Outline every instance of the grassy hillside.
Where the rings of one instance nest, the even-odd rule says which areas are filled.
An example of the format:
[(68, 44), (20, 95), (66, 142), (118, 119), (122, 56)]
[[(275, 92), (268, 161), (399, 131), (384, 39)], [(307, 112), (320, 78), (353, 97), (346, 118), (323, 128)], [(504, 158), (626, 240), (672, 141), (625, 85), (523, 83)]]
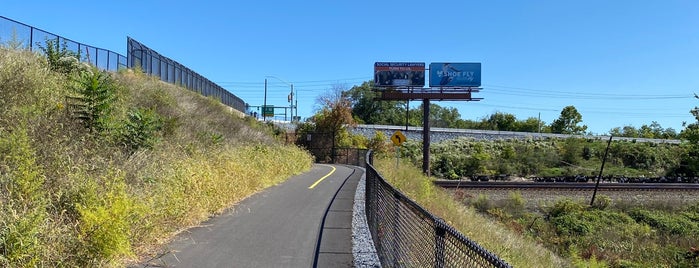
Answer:
[(312, 157), (304, 151), (292, 146), (285, 146), (274, 138), (270, 127), (245, 118), (214, 100), (152, 78), (130, 69), (116, 73), (104, 73), (66, 58), (50, 60), (27, 51), (18, 51), (0, 47), (0, 267), (65, 266), (122, 266), (172, 237), (177, 231), (197, 223), (252, 194), (310, 168)]
[(395, 187), (432, 213), (441, 218), (470, 238), (503, 259), (514, 267), (563, 267), (570, 266), (569, 262), (531, 239), (511, 230), (499, 222), (480, 215), (472, 208), (462, 205), (457, 201), (446, 191), (434, 185), (431, 180), (423, 175), (419, 169), (406, 162), (401, 163), (397, 170), (395, 159), (383, 158), (376, 158), (375, 165), (380, 174)]

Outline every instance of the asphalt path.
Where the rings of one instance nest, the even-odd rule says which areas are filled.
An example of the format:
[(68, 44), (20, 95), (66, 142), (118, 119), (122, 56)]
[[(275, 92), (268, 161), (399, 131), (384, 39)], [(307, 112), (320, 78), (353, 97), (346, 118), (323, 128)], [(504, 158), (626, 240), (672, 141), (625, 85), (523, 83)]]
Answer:
[(353, 169), (344, 166), (326, 165), (314, 165), (310, 171), (291, 178), (279, 185), (271, 187), (244, 200), (219, 216), (212, 218), (201, 225), (180, 233), (173, 241), (164, 248), (162, 256), (140, 265), (140, 267), (308, 267), (312, 266), (322, 218), (334, 195), (343, 183), (352, 173)]

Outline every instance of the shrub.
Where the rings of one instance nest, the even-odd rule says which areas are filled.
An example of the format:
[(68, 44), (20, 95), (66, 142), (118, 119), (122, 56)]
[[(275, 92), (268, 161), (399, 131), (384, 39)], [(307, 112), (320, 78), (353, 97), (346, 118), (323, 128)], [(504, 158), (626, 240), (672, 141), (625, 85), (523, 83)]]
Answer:
[(136, 211), (134, 201), (126, 194), (126, 185), (121, 177), (105, 178), (104, 187), (98, 187), (93, 180), (88, 180), (84, 189), (85, 194), (93, 196), (85, 199), (86, 203), (76, 205), (80, 216), (79, 226), (80, 232), (80, 238), (83, 242), (83, 256), (79, 256), (83, 264), (94, 265), (104, 261), (113, 261), (118, 257), (131, 255), (131, 222)]
[(79, 64), (80, 56), (78, 53), (71, 51), (67, 49), (67, 44), (65, 40), (59, 44), (57, 39), (45, 39), (45, 45), (38, 44), (38, 46), (45, 55), (49, 64), (51, 70), (61, 73), (70, 73), (75, 70), (76, 70)]
[(683, 235), (695, 235), (699, 234), (699, 225), (691, 220), (681, 215), (682, 214), (676, 215), (654, 211), (650, 211), (642, 209), (635, 209), (629, 212), (629, 216), (640, 223), (644, 223), (659, 230), (670, 234)]
[[(158, 139), (159, 133), (163, 126), (163, 121), (157, 113), (149, 109), (137, 109), (128, 113), (128, 120), (124, 125), (121, 137), (123, 143), (129, 151), (133, 152), (141, 148), (145, 148), (150, 149), (157, 143)], [(221, 142), (217, 140), (223, 137), (219, 135), (216, 141)]]
[(40, 240), (46, 218), (45, 205), (47, 201), (43, 193), (44, 176), (42, 170), (37, 167), (35, 152), (29, 140), (26, 130), (20, 128), (8, 133), (0, 128), (0, 264), (6, 261), (6, 266), (22, 266), (27, 267), (38, 266), (42, 254), (43, 246)]
[(487, 196), (483, 194), (479, 194), (476, 200), (472, 202), (472, 206), (477, 210), (482, 213), (486, 212), (492, 208), (492, 203), (488, 198)]
[(111, 124), (110, 119), (116, 93), (116, 87), (108, 73), (94, 68), (90, 71), (80, 72), (79, 77), (75, 80), (74, 91), (77, 96), (66, 98), (70, 101), (68, 105), (74, 117), (82, 122), (85, 127), (91, 130), (102, 131), (107, 130)]
[(587, 234), (593, 229), (589, 222), (585, 221), (580, 213), (572, 213), (570, 214), (566, 214), (560, 215), (556, 217), (551, 220), (552, 225), (554, 226), (558, 234), (565, 235), (573, 235), (582, 236)]
[(382, 131), (375, 131), (374, 137), (369, 140), (368, 145), (367, 147), (372, 150), (373, 150), (377, 153), (382, 154), (387, 153), (391, 150), (391, 146), (389, 142), (388, 143), (389, 139)]
[[(34, 267), (39, 266), (42, 255), (43, 246), (39, 239), (43, 231), (41, 227), (46, 217), (45, 213), (39, 209), (21, 212), (9, 208), (10, 211), (0, 211), (0, 266), (7, 267)], [(0, 205), (0, 210), (6, 210), (8, 209)]]
[(512, 191), (514, 192), (510, 192), (508, 197), (505, 201), (505, 205), (504, 207), (507, 213), (513, 215), (517, 217), (521, 216), (525, 211), (526, 200), (522, 197), (521, 192), (517, 191)]
[(592, 206), (594, 208), (600, 209), (603, 210), (607, 208), (611, 205), (612, 201), (612, 199), (608, 196), (604, 195), (601, 195), (597, 196)]
[(570, 199), (564, 199), (555, 203), (548, 213), (548, 216), (552, 218), (558, 217), (563, 215), (577, 213), (584, 210), (584, 206)]

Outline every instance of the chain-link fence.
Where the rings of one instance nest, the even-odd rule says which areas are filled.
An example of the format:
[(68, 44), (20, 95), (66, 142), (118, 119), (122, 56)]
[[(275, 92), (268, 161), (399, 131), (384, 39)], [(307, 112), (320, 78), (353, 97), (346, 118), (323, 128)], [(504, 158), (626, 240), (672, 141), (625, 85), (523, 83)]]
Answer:
[(245, 102), (241, 99), (210, 80), (191, 70), (185, 66), (171, 59), (164, 56), (129, 37), (127, 39), (127, 51), (128, 65), (131, 69), (136, 66), (140, 66), (144, 73), (159, 77), (163, 81), (182, 86), (206, 96), (211, 96), (219, 100), (223, 103), (241, 112), (245, 113), (246, 109)]
[(384, 267), (510, 267), (507, 263), (469, 239), (439, 218), (430, 213), (386, 182), (373, 166), (372, 152), (368, 152), (366, 158), (366, 214), (369, 227), (379, 259)]
[(48, 42), (52, 42), (59, 45), (61, 49), (65, 46), (66, 49), (77, 54), (80, 61), (87, 62), (103, 70), (115, 71), (119, 69), (127, 67), (127, 58), (124, 56), (109, 50), (99, 48), (80, 43), (16, 21), (2, 16), (0, 16), (0, 45), (16, 49), (27, 49), (33, 51), (43, 52), (42, 47), (46, 48)]
[(60, 49), (64, 48), (75, 53), (81, 61), (89, 63), (103, 70), (115, 71), (122, 68), (132, 68), (139, 65), (144, 72), (158, 77), (163, 81), (182, 86), (206, 96), (211, 96), (219, 100), (223, 103), (245, 114), (246, 109), (245, 102), (225, 89), (179, 63), (161, 55), (155, 51), (127, 36), (127, 57), (112, 51), (91, 46), (77, 42), (71, 40), (2, 16), (0, 16), (0, 46), (42, 52), (48, 46), (48, 42), (59, 45)]
[(365, 157), (366, 157), (368, 149), (348, 148), (334, 148), (334, 164), (342, 164), (358, 166), (362, 167), (366, 167), (367, 162)]

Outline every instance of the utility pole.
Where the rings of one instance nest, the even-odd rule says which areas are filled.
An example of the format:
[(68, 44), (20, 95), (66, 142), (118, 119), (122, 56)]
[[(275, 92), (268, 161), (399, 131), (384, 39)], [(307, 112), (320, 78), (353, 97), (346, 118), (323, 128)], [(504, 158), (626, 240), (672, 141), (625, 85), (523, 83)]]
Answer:
[(430, 175), (430, 150), (429, 152), (430, 144), (430, 128), (429, 124), (430, 106), (430, 99), (423, 99), (423, 166), (422, 164), (423, 169), (423, 173), (429, 177)]
[(293, 123), (294, 117), (294, 91), (293, 84), (290, 84), (291, 89), (288, 100), (289, 100), (290, 106), (291, 120)]
[(264, 88), (264, 100), (262, 112), (263, 116), (263, 121), (266, 121), (266, 115), (265, 111), (267, 107), (266, 103), (267, 95), (267, 79), (265, 79)]

